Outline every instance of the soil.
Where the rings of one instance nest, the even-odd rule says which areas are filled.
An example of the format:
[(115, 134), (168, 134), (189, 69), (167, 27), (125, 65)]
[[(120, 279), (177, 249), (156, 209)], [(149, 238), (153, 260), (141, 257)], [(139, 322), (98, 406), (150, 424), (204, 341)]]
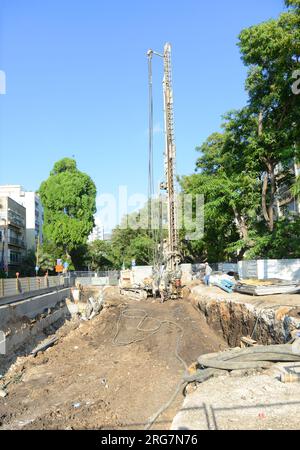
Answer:
[[(127, 342), (145, 337), (143, 341), (117, 347), (113, 342), (121, 312), (126, 308), (133, 310), (138, 309), (157, 319), (173, 321), (185, 330), (177, 351), (189, 367), (201, 354), (215, 352), (225, 349), (227, 345), (223, 338), (210, 329), (206, 322), (205, 317), (186, 300), (169, 301), (162, 304), (157, 300), (150, 299), (138, 302), (120, 295), (113, 288), (107, 295), (104, 310), (91, 321), (72, 320), (64, 324), (55, 334), (60, 338), (55, 345), (36, 356), (19, 356), (1, 381), (5, 384), (10, 382), (6, 390), (8, 394), (5, 398), (0, 398), (0, 429), (143, 429), (150, 419), (173, 394), (184, 372), (184, 367), (175, 354), (180, 329), (174, 325), (163, 323), (156, 334), (138, 331), (137, 326), (140, 319), (121, 317), (120, 322), (120, 332), (117, 337), (117, 342)], [(160, 416), (152, 428), (157, 429), (169, 429), (176, 413), (182, 405), (183, 397), (180, 393), (170, 408)], [(144, 322), (143, 327), (149, 329), (157, 328), (157, 321), (149, 318)]]

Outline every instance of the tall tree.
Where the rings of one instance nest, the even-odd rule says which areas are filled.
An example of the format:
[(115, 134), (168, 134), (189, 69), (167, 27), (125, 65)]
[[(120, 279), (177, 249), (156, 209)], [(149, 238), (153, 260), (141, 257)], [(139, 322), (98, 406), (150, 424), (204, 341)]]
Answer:
[(96, 188), (94, 183), (88, 175), (78, 170), (75, 159), (65, 158), (55, 163), (48, 179), (41, 184), (39, 191), (44, 209), (44, 232), (45, 240), (54, 243), (66, 257), (71, 256), (75, 261), (77, 253), (80, 251), (81, 246), (86, 244), (87, 239), (94, 226), (94, 215), (96, 211)]
[(294, 157), (299, 158), (300, 131), (298, 126), (300, 119), (300, 96), (293, 93), (294, 73), (299, 68), (300, 58), (300, 13), (299, 0), (287, 0), (286, 5), (290, 7), (288, 11), (280, 15), (278, 19), (265, 22), (242, 31), (239, 38), (239, 44), (244, 62), (249, 69), (246, 85), (249, 95), (249, 107), (257, 119), (257, 136), (252, 141), (253, 153), (262, 165), (262, 213), (270, 231), (274, 231), (274, 208), (279, 180), (276, 171), (280, 165), (280, 177), (283, 181), (282, 173), (287, 172), (289, 164)]
[[(250, 156), (247, 148), (250, 144), (241, 134), (241, 123), (250, 127), (248, 115), (243, 110), (230, 113), (226, 116), (226, 120), (223, 126), (224, 130), (223, 134), (215, 133), (209, 137), (203, 145), (197, 148), (201, 155), (198, 159), (196, 165), (197, 174), (182, 179), (182, 186), (185, 193), (200, 194), (205, 195), (205, 225), (204, 246), (207, 250), (206, 258), (216, 260), (235, 257), (242, 258), (245, 252), (252, 244), (253, 233), (249, 232), (257, 214), (259, 195), (258, 189), (259, 185), (257, 168)], [(199, 243), (191, 245), (199, 250)]]
[(97, 240), (88, 244), (88, 251), (86, 259), (90, 268), (93, 270), (107, 270), (114, 267), (114, 263), (112, 252), (111, 245), (112, 244), (108, 241)]

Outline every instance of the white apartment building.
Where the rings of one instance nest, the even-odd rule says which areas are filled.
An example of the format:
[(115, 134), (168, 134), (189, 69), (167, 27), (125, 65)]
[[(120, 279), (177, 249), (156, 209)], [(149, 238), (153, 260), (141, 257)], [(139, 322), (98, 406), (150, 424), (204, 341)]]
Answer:
[(22, 261), (26, 248), (26, 211), (24, 207), (9, 197), (0, 195), (0, 268), (6, 272), (11, 271), (17, 271)]
[(41, 244), (43, 239), (42, 234), (42, 230), (44, 217), (43, 216), (43, 208), (39, 196), (34, 192), (25, 191), (20, 185), (0, 185), (0, 196), (7, 196), (14, 200), (18, 203), (26, 208), (26, 242), (27, 250), (31, 249), (35, 250), (37, 244), (38, 236)]
[(104, 228), (102, 224), (97, 217), (95, 220), (95, 226), (93, 230), (88, 239), (88, 242), (93, 242), (97, 240), (104, 240)]

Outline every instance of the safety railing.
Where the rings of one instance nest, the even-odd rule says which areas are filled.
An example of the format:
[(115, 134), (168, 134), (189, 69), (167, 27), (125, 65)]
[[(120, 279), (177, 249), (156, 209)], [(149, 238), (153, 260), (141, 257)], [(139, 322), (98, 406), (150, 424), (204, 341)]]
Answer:
[(106, 285), (117, 286), (119, 282), (120, 275), (120, 271), (100, 271), (96, 272), (86, 271), (79, 272), (70, 272), (70, 276), (75, 279), (75, 284), (79, 283), (83, 286), (104, 286)]
[(116, 270), (108, 270), (106, 271), (73, 271), (69, 272), (71, 276), (76, 277), (85, 277), (83, 278), (90, 277), (88, 278), (97, 277), (105, 277), (109, 276), (114, 277), (119, 277), (120, 273), (120, 271)]
[(20, 278), (12, 278), (6, 279), (0, 278), (0, 297), (6, 297), (37, 291), (44, 289), (51, 288), (70, 287), (70, 279), (61, 275), (57, 276), (30, 277)]

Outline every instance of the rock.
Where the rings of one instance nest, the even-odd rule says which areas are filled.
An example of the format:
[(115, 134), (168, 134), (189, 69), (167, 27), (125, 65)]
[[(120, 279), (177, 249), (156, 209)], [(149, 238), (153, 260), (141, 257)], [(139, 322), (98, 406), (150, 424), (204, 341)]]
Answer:
[(0, 397), (3, 398), (7, 396), (7, 394), (4, 390), (0, 390)]
[(283, 306), (284, 307), (281, 307), (276, 311), (275, 316), (276, 320), (281, 320), (290, 313), (292, 309), (291, 307), (287, 307)]

